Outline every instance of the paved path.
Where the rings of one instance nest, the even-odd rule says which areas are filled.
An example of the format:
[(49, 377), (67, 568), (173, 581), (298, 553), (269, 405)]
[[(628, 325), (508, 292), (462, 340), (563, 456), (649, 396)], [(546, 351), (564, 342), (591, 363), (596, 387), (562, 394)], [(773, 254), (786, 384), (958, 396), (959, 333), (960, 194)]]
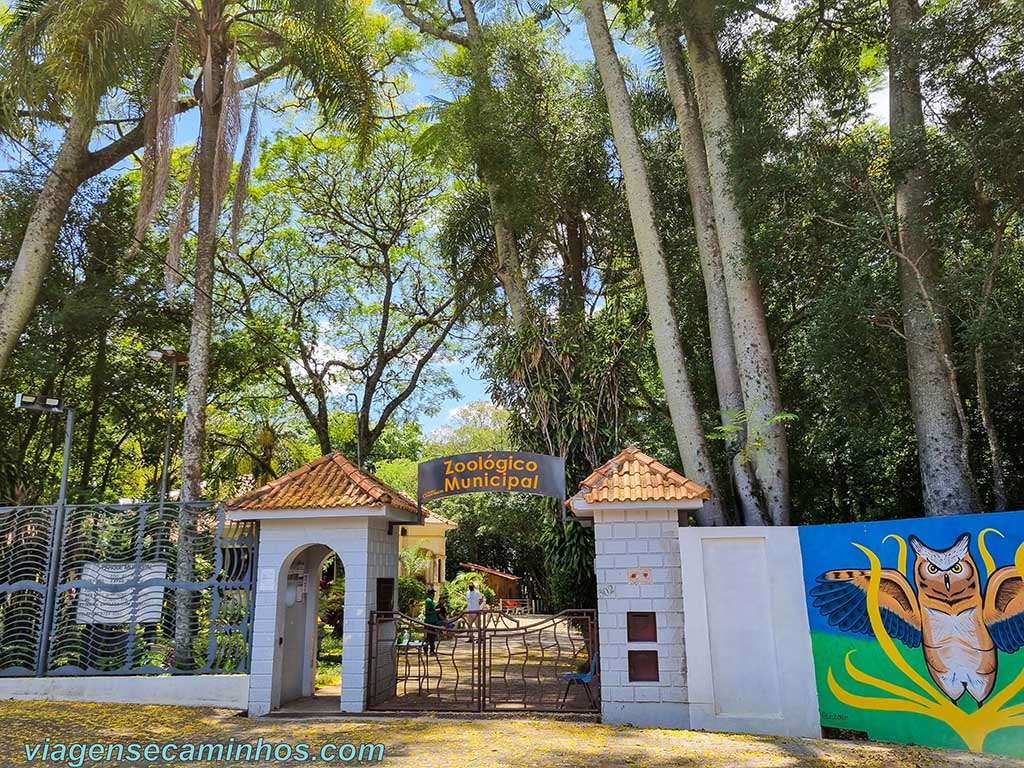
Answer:
[[(67, 741), (186, 743), (193, 742), (264, 741), (311, 744), (317, 750), (323, 743), (384, 743), (386, 753), (381, 765), (398, 768), (616, 768), (631, 766), (658, 768), (846, 768), (967, 768), (1024, 767), (1024, 761), (885, 744), (763, 738), (694, 732), (631, 728), (523, 717), (500, 717), (468, 720), (427, 717), (400, 719), (249, 720), (231, 712), (170, 707), (24, 702), (0, 702), (0, 766), (27, 766), (24, 742)], [(255, 765), (282, 768), (300, 765), (294, 762), (188, 762), (177, 760), (169, 765), (193, 768), (235, 768)], [(126, 766), (130, 763), (86, 762), (85, 766)]]

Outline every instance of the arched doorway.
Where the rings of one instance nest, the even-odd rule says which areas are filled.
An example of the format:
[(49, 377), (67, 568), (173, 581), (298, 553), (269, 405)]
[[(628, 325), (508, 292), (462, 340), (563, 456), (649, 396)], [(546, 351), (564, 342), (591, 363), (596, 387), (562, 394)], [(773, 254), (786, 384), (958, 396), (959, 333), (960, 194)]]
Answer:
[(334, 550), (324, 544), (311, 544), (298, 548), (281, 567), (278, 610), (281, 652), (273, 709), (282, 712), (337, 712), (340, 706), (343, 646), (344, 590), (344, 567), (341, 559)]

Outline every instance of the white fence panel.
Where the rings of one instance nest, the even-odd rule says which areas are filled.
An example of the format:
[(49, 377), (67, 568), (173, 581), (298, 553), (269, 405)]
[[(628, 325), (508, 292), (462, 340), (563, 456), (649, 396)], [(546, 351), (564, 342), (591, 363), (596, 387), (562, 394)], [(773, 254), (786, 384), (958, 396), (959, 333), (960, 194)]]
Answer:
[(691, 728), (773, 735), (820, 737), (820, 727), (813, 660), (803, 583), (799, 539), (796, 528), (739, 527), (731, 528), (681, 528), (679, 532), (685, 614), (685, 631)]

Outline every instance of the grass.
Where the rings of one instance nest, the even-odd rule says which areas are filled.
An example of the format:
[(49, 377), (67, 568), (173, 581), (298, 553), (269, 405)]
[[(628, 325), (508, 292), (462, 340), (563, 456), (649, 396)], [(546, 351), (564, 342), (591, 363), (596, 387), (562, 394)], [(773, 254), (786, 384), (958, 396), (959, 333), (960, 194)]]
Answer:
[(340, 683), (341, 679), (342, 651), (342, 637), (334, 635), (331, 626), (325, 626), (317, 661), (315, 683), (315, 689)]

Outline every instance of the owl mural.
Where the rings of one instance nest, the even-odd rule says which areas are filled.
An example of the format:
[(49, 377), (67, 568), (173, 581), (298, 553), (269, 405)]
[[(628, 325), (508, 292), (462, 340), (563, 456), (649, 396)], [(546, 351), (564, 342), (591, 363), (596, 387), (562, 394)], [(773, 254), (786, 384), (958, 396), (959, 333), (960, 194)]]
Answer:
[[(994, 688), (998, 664), (997, 650), (1012, 654), (1024, 645), (1024, 583), (1015, 566), (1001, 567), (990, 574), (983, 590), (981, 576), (970, 551), (971, 534), (963, 532), (949, 549), (933, 550), (913, 534), (907, 539), (916, 556), (912, 569), (913, 585), (899, 570), (882, 569), (879, 590), (879, 609), (886, 632), (910, 648), (923, 647), (924, 659), (932, 679), (954, 703), (967, 693), (981, 704)], [(838, 569), (821, 573), (810, 593), (814, 603), (831, 625), (847, 632), (872, 634), (866, 602), (871, 571), (864, 569)]]

